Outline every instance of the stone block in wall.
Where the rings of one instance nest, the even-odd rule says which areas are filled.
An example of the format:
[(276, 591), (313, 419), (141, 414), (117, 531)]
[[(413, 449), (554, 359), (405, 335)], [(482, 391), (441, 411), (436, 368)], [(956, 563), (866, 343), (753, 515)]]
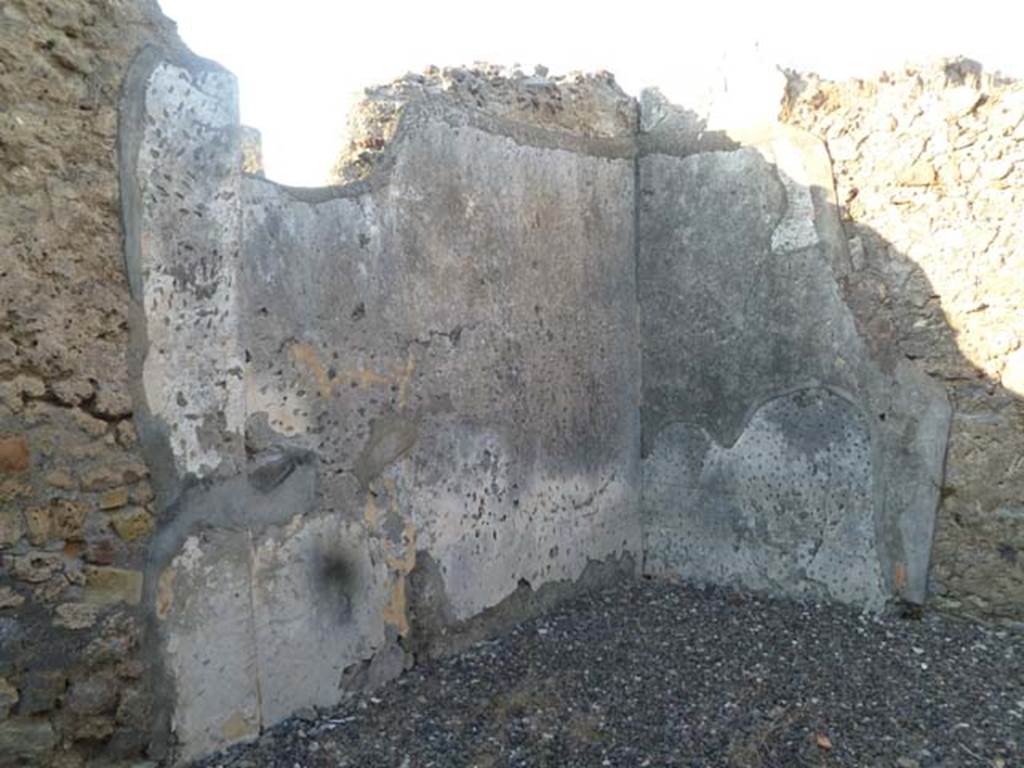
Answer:
[(25, 598), (11, 587), (4, 586), (0, 588), (0, 610), (12, 608), (17, 608), (25, 602)]
[(141, 571), (87, 564), (84, 568), (85, 576), (85, 589), (84, 594), (86, 601), (103, 605), (122, 603), (130, 605), (137, 605), (141, 602), (143, 585), (143, 575)]
[(9, 713), (19, 699), (18, 690), (7, 680), (0, 677), (0, 720), (6, 719)]
[(73, 630), (85, 629), (94, 626), (103, 606), (92, 603), (66, 603), (58, 606), (55, 611), (54, 625)]
[(23, 716), (39, 715), (52, 711), (56, 706), (58, 701), (65, 691), (67, 683), (67, 672), (57, 669), (36, 669), (24, 674), (21, 681), (21, 695), (16, 714)]
[(44, 764), (58, 743), (58, 737), (48, 719), (13, 718), (8, 720), (0, 721), (0, 765), (17, 765), (19, 760), (22, 764)]
[(19, 510), (9, 507), (0, 511), (0, 546), (15, 544), (22, 537), (24, 530), (23, 516)]

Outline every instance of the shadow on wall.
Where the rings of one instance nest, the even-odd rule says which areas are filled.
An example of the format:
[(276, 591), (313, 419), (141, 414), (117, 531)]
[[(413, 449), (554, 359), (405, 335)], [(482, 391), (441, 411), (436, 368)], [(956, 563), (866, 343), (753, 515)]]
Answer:
[[(797, 249), (781, 260), (769, 242), (758, 245), (757, 208), (771, 223), (771, 193), (751, 160), (731, 172), (763, 193), (747, 196), (727, 183), (717, 184), (708, 171), (729, 178), (728, 158), (772, 143), (759, 131), (706, 131), (706, 118), (693, 112), (670, 105), (656, 91), (643, 95), (641, 155), (668, 155), (683, 159), (662, 175), (642, 159), (640, 178), (659, 182), (639, 189), (641, 220), (670, 175), (691, 174), (687, 189), (674, 189), (688, 207), (707, 211), (690, 213), (680, 207), (670, 220), (641, 227), (640, 312), (648, 317), (641, 335), (644, 344), (645, 553), (656, 571), (668, 562), (713, 562), (711, 567), (683, 567), (682, 574), (708, 581), (738, 578), (750, 587), (772, 589), (791, 579), (860, 581), (868, 577), (858, 565), (826, 551), (829, 536), (845, 541), (844, 551), (864, 550), (872, 532), (839, 524), (840, 512), (849, 520), (868, 490), (845, 471), (842, 451), (830, 456), (825, 483), (796, 481), (791, 473), (780, 482), (757, 472), (759, 421), (770, 420), (777, 393), (802, 385), (851, 394), (864, 408), (865, 428), (890, 446), (875, 454), (875, 494), (880, 475), (890, 472), (889, 509), (895, 503), (918, 507), (919, 522), (932, 502), (919, 497), (939, 494), (942, 500), (929, 596), (940, 606), (1018, 621), (1024, 608), (1024, 532), (1011, 504), (971, 535), (956, 504), (959, 483), (986, 485), (984, 459), (953, 448), (945, 480), (933, 472), (933, 489), (907, 487), (891, 469), (904, 460), (930, 418), (922, 403), (939, 389), (922, 381), (900, 396), (899, 386), (886, 392), (879, 380), (908, 379), (908, 370), (922, 371), (948, 391), (957, 412), (954, 436), (963, 428), (963, 388), (1010, 417), (1001, 425), (1011, 443), (1020, 432), (1021, 399), (980, 370), (959, 348), (941, 299), (920, 265), (867, 225), (852, 220), (826, 183), (812, 188), (810, 196), (826, 211), (816, 225), (846, 319), (841, 322), (827, 299), (828, 289)], [(666, 497), (697, 510), (714, 509), (719, 530), (709, 534), (699, 513), (696, 528), (677, 529), (662, 540), (715, 540), (718, 552), (710, 559), (701, 547), (659, 554), (659, 514)], [(927, 563), (931, 525), (903, 533)], [(1012, 496), (1013, 454), (1003, 457), (1010, 469), (991, 479), (994, 492)], [(937, 422), (923, 430), (940, 466), (946, 443)], [(848, 364), (862, 358), (881, 374), (874, 382), (850, 376)], [(678, 279), (656, 262), (659, 252), (675, 253)], [(664, 458), (686, 469), (665, 486)], [(826, 396), (814, 397), (818, 425), (831, 409)], [(658, 457), (654, 444), (667, 432), (674, 449)], [(794, 179), (779, 177), (792, 209)], [(823, 540), (808, 531), (808, 523), (832, 532)], [(846, 587), (834, 584), (824, 590), (840, 600)], [(876, 531), (880, 543), (891, 548), (892, 532)], [(896, 587), (902, 576), (896, 570), (882, 579)], [(984, 452), (990, 463), (1002, 454), (997, 445)], [(903, 181), (904, 195), (913, 196), (921, 190)], [(960, 547), (969, 537), (972, 555), (963, 558)], [(841, 222), (841, 230), (828, 232), (827, 220)], [(779, 565), (786, 556), (797, 561), (786, 568)], [(984, 577), (962, 572), (977, 566)], [(838, 327), (848, 320), (855, 332)], [(820, 290), (806, 292), (807, 280)]]
[(932, 585), (936, 605), (960, 612), (1020, 622), (1024, 617), (1024, 383), (1024, 290), (1024, 253), (1018, 221), (1024, 184), (1024, 85), (982, 72), (980, 63), (955, 59), (884, 76), (876, 82), (831, 83), (789, 74), (786, 119), (824, 138), (832, 154), (843, 225), (850, 243), (851, 272), (840, 279), (843, 292), (869, 342), (894, 357), (907, 359), (946, 388), (954, 413), (933, 558)]
[(992, 619), (1004, 619), (1020, 625), (1024, 617), (1024, 497), (1021, 493), (1021, 432), (1024, 428), (1024, 398), (1009, 389), (966, 356), (958, 344), (958, 333), (944, 310), (942, 294), (932, 284), (923, 268), (870, 227), (852, 219), (840, 208), (842, 225), (849, 241), (849, 273), (839, 275), (839, 286), (865, 340), (888, 366), (906, 359), (946, 388), (953, 413), (931, 560), (929, 599), (936, 607)]

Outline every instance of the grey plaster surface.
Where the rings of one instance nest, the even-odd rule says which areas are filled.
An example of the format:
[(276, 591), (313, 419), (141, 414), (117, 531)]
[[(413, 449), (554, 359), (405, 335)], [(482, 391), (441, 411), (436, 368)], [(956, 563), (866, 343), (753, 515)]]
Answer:
[(769, 593), (830, 598), (862, 606), (880, 606), (887, 594), (881, 571), (874, 517), (874, 480), (870, 433), (865, 415), (843, 397), (824, 388), (803, 388), (770, 400), (756, 410), (734, 444), (722, 447), (704, 429), (676, 421), (662, 430), (645, 462), (644, 510), (651, 514), (645, 533), (647, 544), (646, 570), (651, 573), (674, 573), (699, 583), (734, 583)]
[[(320, 191), (294, 190), (242, 174), (232, 78), (224, 72), (150, 58), (129, 135), (129, 185), (137, 191), (128, 260), (143, 311), (141, 432), (149, 456), (174, 458), (160, 490), (167, 510), (151, 551), (147, 594), (156, 615), (156, 647), (167, 681), (167, 718), (182, 759), (255, 734), (301, 707), (334, 703), (350, 688), (394, 676), (412, 661), (411, 646), (442, 652), (448, 632), (477, 635), (509, 613), (543, 605), (521, 596), (554, 585), (627, 575), (639, 559), (639, 359), (636, 332), (632, 145), (628, 139), (592, 138), (517, 124), (429, 103), (409, 109), (375, 175), (351, 186)], [(421, 599), (411, 611), (409, 580), (429, 567), (438, 602)]]
[[(463, 622), (503, 602), (525, 582), (535, 589), (548, 582), (576, 581), (591, 561), (639, 553), (637, 444), (639, 381), (633, 302), (632, 164), (629, 160), (588, 155), (580, 151), (520, 144), (511, 137), (428, 117), (398, 140), (388, 182), (314, 202), (270, 183), (248, 178), (243, 183), (243, 335), (248, 413), (258, 415), (263, 440), (312, 451), (320, 458), (321, 489), (318, 513), (359, 529), (374, 558), (347, 557), (343, 565), (366, 592), (353, 594), (352, 604), (378, 603), (373, 635), (410, 638), (418, 629), (409, 622), (406, 578), (426, 556), (438, 565), (449, 622)], [(348, 653), (348, 664), (370, 658), (384, 643), (379, 639), (371, 652)], [(374, 600), (372, 589), (384, 589), (385, 600)]]
[(810, 594), (878, 608), (894, 595), (915, 603), (923, 600), (950, 413), (940, 387), (899, 361), (873, 358), (841, 297), (838, 282), (849, 261), (834, 202), (830, 163), (823, 147), (804, 133), (777, 126), (737, 133), (729, 149), (727, 131), (715, 135), (713, 150), (693, 119), (640, 119), (654, 128), (640, 140), (646, 151), (638, 160), (638, 284), (643, 356), (644, 515), (646, 571), (797, 595)]

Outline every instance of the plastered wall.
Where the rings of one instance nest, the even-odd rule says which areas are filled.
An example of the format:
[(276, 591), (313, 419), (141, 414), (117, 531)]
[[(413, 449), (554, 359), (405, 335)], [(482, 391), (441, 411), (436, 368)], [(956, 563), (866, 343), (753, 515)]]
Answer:
[(777, 125), (711, 132), (700, 115), (647, 98), (640, 137), (638, 282), (643, 356), (643, 417), (645, 554), (649, 572), (879, 607), (894, 596), (923, 603), (949, 422), (945, 392), (911, 366), (872, 355), (839, 291), (839, 280), (848, 268), (848, 254), (839, 224), (829, 161), (824, 146), (803, 132)]
[(594, 577), (629, 577), (639, 564), (639, 355), (636, 333), (631, 103), (619, 94), (603, 106), (613, 131), (599, 138), (466, 108), (443, 96), (408, 96), (388, 147), (365, 179), (340, 188), (294, 191), (242, 172), (233, 78), (195, 59), (169, 60), (151, 50), (137, 60), (124, 98), (131, 118), (122, 125), (129, 275), (146, 318), (135, 330), (140, 357), (141, 438), (153, 457), (166, 458), (158, 483), (169, 513), (152, 550), (147, 583), (156, 608), (157, 661), (170, 692), (161, 705), (184, 759), (251, 735), (303, 706), (331, 704), (351, 687), (392, 678), (419, 655), (451, 647), (473, 619), (518, 595)]

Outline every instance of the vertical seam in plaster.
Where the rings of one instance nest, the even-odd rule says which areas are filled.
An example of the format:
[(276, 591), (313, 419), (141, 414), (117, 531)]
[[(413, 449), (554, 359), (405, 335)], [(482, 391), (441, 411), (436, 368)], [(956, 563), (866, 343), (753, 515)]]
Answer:
[(261, 680), (261, 663), (259, 637), (257, 630), (255, 587), (255, 551), (252, 530), (248, 527), (246, 531), (249, 547), (249, 597), (250, 623), (254, 647), (255, 681), (255, 691), (257, 711), (257, 724), (258, 732), (263, 732), (263, 706)]
[(639, 563), (639, 573), (642, 577), (646, 572), (647, 548), (643, 504), (644, 482), (643, 464), (644, 426), (642, 406), (643, 406), (645, 376), (639, 291), (640, 273), (640, 204), (642, 199), (640, 165), (642, 153), (640, 147), (639, 135), (642, 129), (642, 109), (639, 99), (633, 99), (636, 116), (634, 136), (633, 170), (633, 284), (634, 328), (636, 343), (637, 369), (638, 375), (637, 400), (635, 405), (636, 431), (634, 451), (638, 476), (634, 479), (638, 485), (638, 512), (640, 532)]

